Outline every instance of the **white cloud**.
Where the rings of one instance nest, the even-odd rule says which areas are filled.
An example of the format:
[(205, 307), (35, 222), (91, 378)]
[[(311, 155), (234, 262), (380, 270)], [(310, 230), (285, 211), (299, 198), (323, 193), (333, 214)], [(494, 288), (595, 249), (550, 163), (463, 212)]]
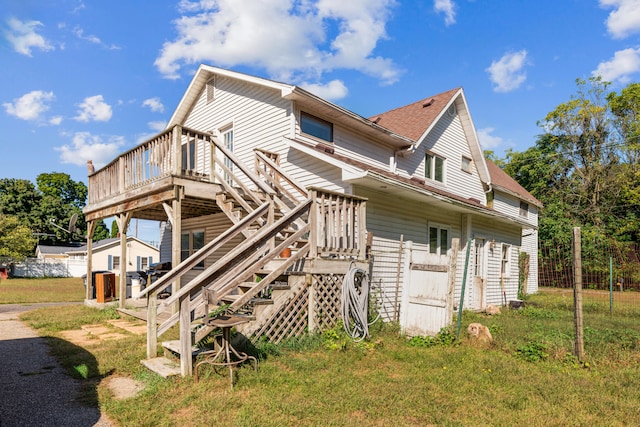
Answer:
[(434, 5), (434, 10), (439, 13), (443, 13), (445, 16), (445, 25), (448, 26), (453, 24), (456, 22), (455, 15), (455, 5), (452, 0), (435, 0)]
[(527, 51), (523, 49), (520, 51), (507, 53), (497, 61), (492, 61), (491, 66), (486, 69), (490, 76), (490, 79), (494, 85), (494, 92), (508, 92), (518, 88), (526, 79), (526, 72), (522, 69), (525, 67), (527, 58)]
[(63, 120), (63, 117), (61, 116), (54, 116), (48, 120), (49, 124), (53, 125), (57, 125), (56, 126), (61, 124)]
[(148, 122), (148, 127), (152, 130), (158, 132), (159, 132), (163, 131), (166, 127), (167, 123), (164, 121), (151, 121), (153, 122)]
[(74, 119), (81, 122), (98, 121), (109, 121), (112, 115), (112, 110), (109, 104), (105, 103), (102, 95), (96, 95), (91, 97), (87, 97), (79, 106), (78, 115)]
[(342, 81), (338, 80), (333, 80), (326, 84), (318, 84), (302, 83), (299, 85), (306, 90), (324, 99), (331, 100), (336, 100), (344, 98), (348, 94), (348, 90)]
[(178, 33), (175, 40), (165, 43), (155, 62), (156, 67), (166, 78), (178, 78), (182, 66), (201, 62), (230, 67), (244, 65), (264, 68), (274, 78), (294, 83), (312, 80), (320, 81), (324, 73), (339, 68), (356, 70), (380, 79), (387, 84), (395, 82), (401, 72), (390, 59), (374, 55), (374, 50), (378, 42), (386, 37), (385, 26), (391, 15), (391, 10), (396, 0), (317, 0), (313, 1), (285, 0), (256, 1), (252, 0), (212, 0), (194, 1), (182, 0), (179, 7), (183, 15), (173, 22)]
[(154, 112), (163, 112), (164, 110), (164, 105), (163, 105), (158, 97), (153, 97), (155, 98), (150, 98), (143, 101), (142, 106), (148, 107)]
[(626, 83), (631, 80), (630, 75), (640, 72), (640, 48), (637, 49), (629, 48), (615, 52), (614, 56), (610, 61), (602, 62), (599, 64), (596, 70), (592, 72), (592, 75), (597, 76), (601, 76), (604, 81)]
[(73, 33), (80, 39), (91, 43), (96, 44), (111, 50), (116, 50), (121, 48), (116, 45), (108, 45), (101, 40), (101, 39), (94, 35), (84, 35), (84, 30), (79, 27), (75, 27)]
[(600, 0), (600, 6), (607, 8), (611, 7), (615, 9), (609, 15), (606, 21), (608, 32), (615, 38), (624, 38), (634, 33), (640, 32), (640, 0)]
[(13, 103), (4, 103), (2, 104), (8, 114), (9, 114), (23, 120), (41, 120), (43, 113), (50, 109), (49, 103), (55, 99), (54, 93), (36, 90), (28, 93), (19, 98), (13, 100)]
[(9, 31), (5, 31), (5, 35), (7, 39), (13, 47), (16, 52), (27, 56), (31, 56), (31, 49), (36, 48), (45, 51), (53, 50), (54, 46), (41, 35), (37, 33), (37, 28), (44, 25), (38, 21), (21, 21), (15, 18), (10, 18), (8, 21)]
[(77, 132), (73, 137), (71, 144), (53, 148), (60, 153), (60, 159), (62, 163), (72, 164), (80, 166), (84, 166), (88, 160), (92, 160), (96, 168), (100, 168), (117, 156), (121, 148), (124, 144), (124, 138), (118, 136), (110, 137), (107, 142), (103, 142), (102, 138), (87, 132)]
[(477, 134), (480, 144), (483, 149), (493, 149), (502, 145), (504, 141), (501, 137), (497, 136), (491, 135), (495, 130), (495, 129), (491, 127), (486, 128), (478, 129)]

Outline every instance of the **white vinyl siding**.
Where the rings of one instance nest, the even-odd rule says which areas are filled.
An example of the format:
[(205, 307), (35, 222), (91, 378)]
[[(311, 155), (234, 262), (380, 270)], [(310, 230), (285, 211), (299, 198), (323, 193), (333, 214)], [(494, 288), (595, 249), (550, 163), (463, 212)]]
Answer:
[(493, 209), (499, 212), (519, 219), (535, 226), (538, 220), (537, 209), (535, 205), (528, 203), (528, 209), (527, 216), (525, 217), (521, 215), (520, 208), (521, 199), (495, 189), (494, 190)]
[(406, 241), (412, 241), (413, 248), (428, 251), (428, 224), (433, 221), (450, 230), (448, 240), (450, 245), (451, 239), (460, 235), (460, 215), (431, 207), (427, 204), (408, 200), (391, 197), (385, 193), (355, 186), (354, 190), (357, 195), (368, 198), (367, 205), (367, 230), (373, 233), (371, 280), (380, 291), (379, 298), (383, 308), (382, 315), (388, 320), (393, 320), (396, 288), (401, 296), (403, 289), (403, 276), (398, 282), (397, 275), (402, 273), (402, 268), (398, 274), (398, 263), (404, 263), (403, 257), (398, 253), (401, 239), (406, 247)]
[(427, 175), (425, 166), (427, 153), (445, 159), (444, 183), (429, 179), (426, 184), (440, 187), (449, 192), (465, 198), (475, 199), (482, 203), (486, 200), (483, 186), (476, 168), (472, 168), (471, 173), (463, 171), (458, 164), (462, 156), (472, 159), (471, 151), (465, 135), (459, 115), (452, 116), (444, 114), (423, 141), (419, 141), (418, 147), (415, 153), (398, 159), (398, 168), (410, 176), (424, 179)]

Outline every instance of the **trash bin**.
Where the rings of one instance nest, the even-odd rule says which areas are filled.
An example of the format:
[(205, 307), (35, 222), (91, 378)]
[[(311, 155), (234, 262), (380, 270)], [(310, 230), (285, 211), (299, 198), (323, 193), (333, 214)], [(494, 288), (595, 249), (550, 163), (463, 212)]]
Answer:
[(140, 279), (135, 278), (131, 278), (131, 296), (132, 298), (136, 298), (139, 294), (141, 290), (141, 286)]
[(95, 275), (96, 279), (95, 289), (96, 291), (96, 301), (99, 303), (103, 303), (111, 301), (116, 296), (115, 279), (115, 274), (111, 273), (104, 273)]

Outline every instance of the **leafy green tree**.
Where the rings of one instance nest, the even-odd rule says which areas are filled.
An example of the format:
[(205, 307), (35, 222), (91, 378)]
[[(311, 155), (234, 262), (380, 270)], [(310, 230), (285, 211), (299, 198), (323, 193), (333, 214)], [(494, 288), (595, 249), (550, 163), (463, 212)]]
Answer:
[[(37, 227), (45, 232), (55, 234), (58, 240), (67, 241), (74, 237), (60, 228), (67, 229), (69, 222), (75, 213), (77, 216), (75, 236), (86, 236), (86, 224), (81, 210), (85, 205), (88, 192), (85, 183), (73, 181), (68, 174), (54, 172), (40, 174), (36, 179), (38, 189), (42, 195), (41, 203), (38, 209)], [(52, 222), (59, 226), (54, 226)]]
[(26, 224), (31, 224), (35, 218), (31, 214), (36, 211), (41, 201), (41, 196), (34, 184), (27, 180), (19, 179), (4, 178), (0, 180), (0, 214), (11, 215), (16, 215)]
[(111, 226), (111, 232), (110, 236), (111, 238), (115, 238), (118, 236), (119, 232), (119, 228), (116, 220), (113, 220)]
[(102, 240), (108, 238), (109, 238), (109, 231), (105, 224), (103, 220), (98, 220), (94, 233), (93, 238), (94, 241)]
[(20, 221), (18, 217), (14, 215), (6, 215), (0, 214), (0, 258), (8, 258), (12, 261), (20, 261), (29, 256), (33, 256), (37, 241), (33, 236), (32, 231)]

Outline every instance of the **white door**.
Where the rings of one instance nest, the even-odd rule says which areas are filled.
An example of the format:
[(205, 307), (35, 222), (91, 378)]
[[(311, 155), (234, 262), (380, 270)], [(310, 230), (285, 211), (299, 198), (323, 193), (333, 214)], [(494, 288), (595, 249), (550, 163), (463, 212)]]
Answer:
[(403, 307), (401, 319), (401, 327), (408, 336), (418, 336), (435, 335), (444, 327), (450, 324), (452, 320), (452, 306), (450, 299), (454, 297), (450, 291), (449, 274), (449, 256), (433, 254), (426, 250), (420, 250), (412, 249), (410, 256), (409, 275), (406, 288), (403, 297)]
[(486, 282), (487, 281), (486, 274), (487, 267), (486, 250), (486, 240), (482, 238), (475, 238), (474, 246), (473, 287), (471, 291), (470, 307), (466, 308), (475, 309), (483, 309), (485, 304)]

